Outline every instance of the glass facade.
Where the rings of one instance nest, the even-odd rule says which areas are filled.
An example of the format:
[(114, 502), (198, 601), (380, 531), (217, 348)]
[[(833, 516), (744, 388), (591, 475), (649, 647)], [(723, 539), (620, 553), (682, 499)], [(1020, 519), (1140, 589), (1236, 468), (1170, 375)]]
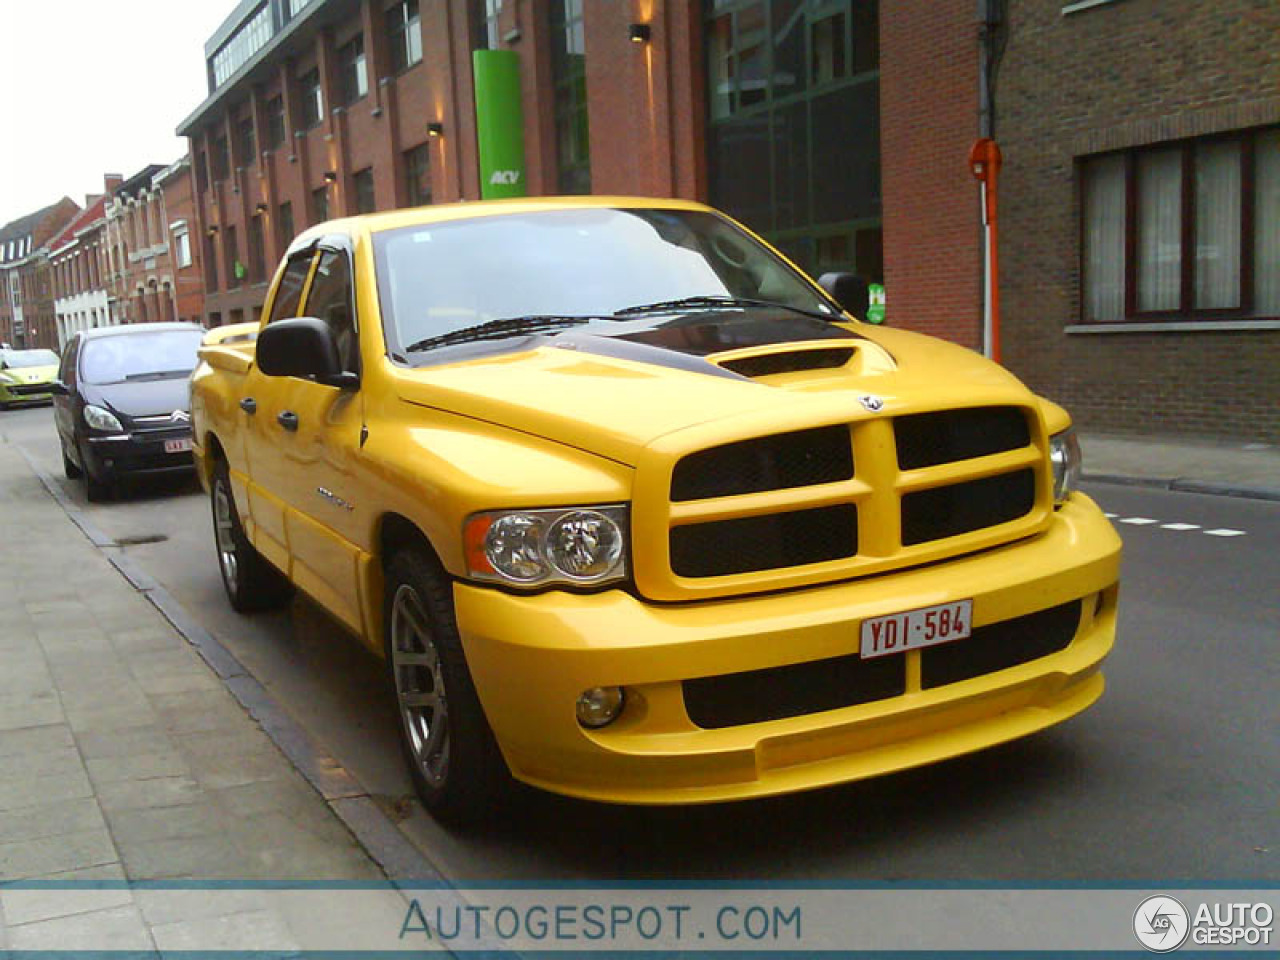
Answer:
[(233, 76), (235, 71), (268, 43), (272, 35), (272, 20), (270, 6), (264, 3), (251, 17), (244, 22), (210, 60), (210, 64), (213, 88), (220, 86)]
[(550, 6), (550, 19), (559, 187), (561, 194), (589, 194), (591, 190), (590, 149), (585, 66), (585, 43), (583, 17), (583, 0), (553, 0)]
[(705, 0), (709, 115), (708, 143), (711, 201), (765, 236), (808, 272), (848, 270), (878, 284), (883, 278), (879, 152), (879, 69), (878, 0)]

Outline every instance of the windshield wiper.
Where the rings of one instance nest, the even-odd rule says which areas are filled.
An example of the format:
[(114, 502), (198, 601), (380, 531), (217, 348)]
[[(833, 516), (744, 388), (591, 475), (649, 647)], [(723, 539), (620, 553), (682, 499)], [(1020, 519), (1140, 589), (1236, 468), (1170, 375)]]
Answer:
[(672, 300), (655, 302), (626, 307), (615, 312), (619, 316), (672, 312), (683, 310), (714, 309), (729, 307), (755, 307), (778, 308), (830, 322), (837, 322), (840, 318), (838, 314), (807, 309), (780, 302), (758, 299), (736, 297), (724, 295), (698, 295)]
[(465, 328), (420, 340), (405, 347), (404, 352), (419, 352), (442, 346), (504, 338), (518, 335), (587, 324), (595, 321), (613, 319), (605, 316), (578, 316), (530, 315), (491, 320), (473, 327)]
[(189, 370), (166, 370), (164, 371), (151, 371), (129, 374), (125, 376), (124, 381), (133, 381), (153, 379), (163, 379), (177, 377), (181, 376), (186, 377), (193, 371)]

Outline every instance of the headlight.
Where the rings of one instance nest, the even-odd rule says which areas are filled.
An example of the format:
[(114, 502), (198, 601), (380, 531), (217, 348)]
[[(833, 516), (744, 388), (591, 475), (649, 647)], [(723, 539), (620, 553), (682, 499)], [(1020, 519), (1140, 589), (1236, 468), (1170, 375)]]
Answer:
[(1053, 470), (1055, 503), (1061, 504), (1072, 491), (1077, 488), (1082, 470), (1082, 456), (1078, 441), (1072, 428), (1050, 437), (1050, 457)]
[(626, 579), (627, 513), (625, 506), (497, 511), (473, 515), (464, 523), (464, 540), (468, 569), (473, 578), (526, 587), (554, 583), (595, 586)]
[(123, 432), (123, 427), (117, 417), (105, 409), (90, 404), (83, 407), (83, 414), (86, 424), (93, 429), (108, 432)]

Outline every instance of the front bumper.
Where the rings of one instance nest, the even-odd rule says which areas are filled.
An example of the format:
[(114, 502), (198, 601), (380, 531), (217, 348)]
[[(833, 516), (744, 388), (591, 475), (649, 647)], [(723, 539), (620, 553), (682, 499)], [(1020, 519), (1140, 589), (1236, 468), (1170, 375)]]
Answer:
[(81, 448), (82, 456), (88, 460), (84, 467), (94, 478), (105, 482), (126, 475), (161, 474), (191, 471), (194, 465), (191, 449), (175, 453), (164, 450), (166, 441), (191, 440), (191, 430), (187, 429), (140, 432), (88, 437)]
[[(771, 595), (674, 605), (652, 605), (620, 590), (582, 596), (556, 591), (524, 597), (459, 582), (454, 589), (458, 625), (478, 693), (507, 762), (516, 778), (551, 791), (607, 802), (656, 804), (712, 802), (812, 789), (930, 763), (1023, 736), (1064, 720), (1089, 706), (1104, 690), (1099, 667), (1114, 642), (1120, 540), (1090, 499), (1077, 493), (1058, 511), (1045, 534), (954, 560), (890, 574)], [(905, 693), (867, 702), (779, 719), (706, 729), (694, 725), (686, 707), (683, 681), (856, 655), (862, 619), (972, 597), (975, 629), (1081, 600), (1075, 635), (1063, 649), (1014, 666), (926, 689), (921, 684), (920, 651), (905, 653)], [(616, 684), (626, 688), (627, 704), (620, 718), (604, 729), (586, 731), (576, 722), (574, 704), (583, 689)]]
[(34, 383), (32, 384), (0, 384), (0, 404), (7, 405), (12, 405), (32, 403), (52, 403), (51, 383)]

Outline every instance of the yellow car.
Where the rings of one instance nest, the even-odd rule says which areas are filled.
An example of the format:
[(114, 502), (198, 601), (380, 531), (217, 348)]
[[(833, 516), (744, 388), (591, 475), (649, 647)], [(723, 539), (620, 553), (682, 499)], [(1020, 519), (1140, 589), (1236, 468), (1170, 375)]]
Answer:
[(1086, 709), (1104, 690), (1100, 666), (1115, 638), (1120, 540), (1095, 504), (1075, 488), (1081, 463), (1067, 414), (979, 355), (945, 341), (862, 323), (867, 287), (847, 274), (812, 281), (751, 232), (708, 207), (679, 201), (600, 197), (444, 205), (327, 222), (298, 237), (276, 273), (256, 342), (207, 343), (191, 384), (196, 466), (211, 496), (217, 558), (230, 603), (242, 611), (267, 606), (298, 586), (384, 658), (407, 760), (422, 801), (442, 819), (481, 815), (511, 777), (559, 793), (608, 802), (650, 804), (718, 802), (823, 787), (949, 758), (1043, 729)]
[(60, 362), (58, 357), (53, 351), (45, 349), (2, 349), (0, 353), (0, 408), (7, 408), (19, 404), (52, 402), (52, 382), (56, 380)]

